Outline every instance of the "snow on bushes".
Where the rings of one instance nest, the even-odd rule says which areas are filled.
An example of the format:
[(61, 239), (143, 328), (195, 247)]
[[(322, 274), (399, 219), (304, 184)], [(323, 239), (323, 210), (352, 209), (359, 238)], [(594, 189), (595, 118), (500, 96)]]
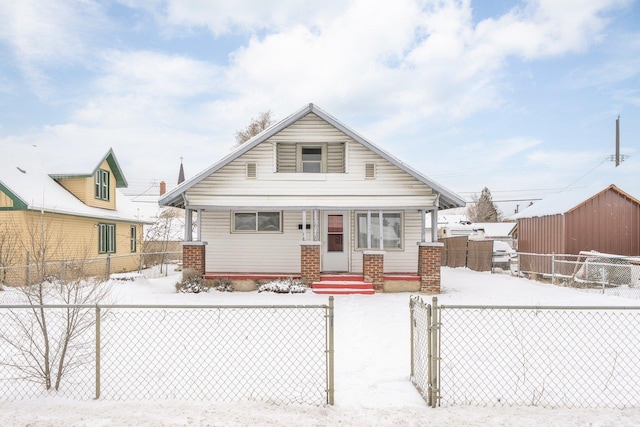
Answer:
[(192, 269), (188, 269), (183, 272), (181, 281), (176, 283), (176, 292), (181, 293), (198, 293), (203, 292), (205, 293), (209, 291), (209, 287), (206, 284), (204, 280), (198, 272), (198, 271)]
[(258, 287), (258, 292), (290, 293), (305, 293), (308, 288), (303, 281), (291, 278), (285, 279), (280, 279), (268, 282), (263, 284)]

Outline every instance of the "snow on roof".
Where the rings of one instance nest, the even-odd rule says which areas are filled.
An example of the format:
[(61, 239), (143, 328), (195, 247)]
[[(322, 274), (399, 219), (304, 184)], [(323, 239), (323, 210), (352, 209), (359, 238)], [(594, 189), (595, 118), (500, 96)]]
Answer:
[[(20, 144), (16, 144), (10, 148), (5, 149), (0, 157), (0, 185), (22, 201), (30, 210), (42, 210), (48, 212), (114, 220), (123, 220), (135, 222), (142, 222), (138, 219), (136, 207), (124, 197), (122, 193), (116, 189), (116, 210), (104, 209), (92, 207), (86, 205), (54, 180), (51, 176), (50, 170), (62, 171), (58, 165), (61, 156), (52, 156), (45, 153), (37, 146)], [(107, 149), (83, 170), (87, 171), (98, 159), (104, 160), (111, 150)], [(76, 173), (63, 174), (70, 176)]]
[(487, 238), (496, 237), (504, 237), (509, 236), (518, 223), (514, 222), (498, 222), (496, 223), (472, 223), (471, 226), (476, 229), (483, 229)]

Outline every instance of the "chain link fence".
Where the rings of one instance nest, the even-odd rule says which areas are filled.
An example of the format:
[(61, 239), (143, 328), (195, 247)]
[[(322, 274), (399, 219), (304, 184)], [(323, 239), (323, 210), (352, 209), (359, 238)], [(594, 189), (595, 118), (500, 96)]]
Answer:
[(588, 292), (594, 292), (623, 297), (640, 298), (640, 258), (603, 254), (595, 252), (585, 252), (578, 255), (518, 253), (518, 268), (513, 270), (516, 274), (538, 280), (545, 280), (557, 285), (568, 287)]
[(136, 271), (148, 275), (167, 275), (174, 267), (182, 268), (182, 251), (174, 252), (150, 252), (121, 255), (107, 254), (98, 258), (87, 258), (40, 260), (34, 260), (28, 252), (25, 257), (26, 263), (19, 265), (0, 265), (0, 285), (17, 286), (27, 285), (47, 277), (55, 277), (64, 280), (73, 280), (74, 278), (91, 276), (100, 277), (108, 277), (113, 274)]
[(0, 305), (0, 400), (29, 399), (52, 395), (83, 400), (95, 399), (116, 400), (156, 400), (161, 399), (235, 401), (265, 401), (273, 403), (301, 403), (313, 405), (333, 404), (333, 297), (327, 305), (273, 306), (127, 306), (123, 305), (75, 306)]
[[(416, 366), (424, 360), (412, 357), (412, 381), (431, 406), (477, 405), (482, 406), (531, 406), (581, 408), (640, 408), (640, 396), (637, 392), (640, 387), (640, 354), (637, 350), (640, 343), (640, 307), (552, 307), (500, 306), (438, 306), (436, 298), (430, 306), (412, 298), (412, 352), (425, 352), (423, 344), (416, 329), (430, 324), (432, 349), (425, 366)], [(434, 373), (431, 382), (426, 382), (420, 372), (430, 368)], [(431, 311), (431, 317), (423, 319)]]

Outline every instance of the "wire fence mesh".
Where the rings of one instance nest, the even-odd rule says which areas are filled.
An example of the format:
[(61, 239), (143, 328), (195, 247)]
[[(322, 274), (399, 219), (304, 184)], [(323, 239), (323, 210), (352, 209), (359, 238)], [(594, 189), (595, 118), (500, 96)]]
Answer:
[[(525, 406), (597, 408), (640, 408), (640, 371), (636, 368), (640, 363), (640, 355), (637, 351), (640, 341), (640, 307), (517, 307), (439, 306), (434, 298), (431, 326), (438, 332), (432, 334), (432, 344), (438, 346), (428, 363), (436, 363), (434, 379), (428, 384), (420, 384), (420, 389), (433, 388), (436, 397), (432, 405)], [(412, 372), (425, 368), (412, 367)]]
[[(0, 400), (26, 399), (53, 395), (76, 399), (137, 400), (180, 399), (230, 401), (255, 400), (276, 403), (333, 404), (333, 301), (330, 297), (329, 305), (285, 306), (56, 306), (0, 305)], [(77, 316), (80, 326), (70, 333), (69, 321)]]
[(640, 298), (640, 257), (629, 257), (592, 252), (588, 252), (577, 255), (518, 253), (518, 268), (513, 270), (516, 274), (539, 280), (547, 280), (551, 283), (576, 289), (587, 292), (593, 292), (633, 298)]
[(164, 252), (155, 252), (135, 253), (123, 255), (106, 254), (97, 258), (79, 258), (35, 260), (27, 253), (25, 257), (26, 262), (19, 264), (0, 264), (0, 285), (17, 286), (28, 285), (48, 277), (54, 277), (64, 280), (71, 280), (75, 278), (91, 276), (102, 277), (108, 277), (113, 274), (136, 271), (145, 274), (166, 275), (174, 266), (182, 267), (182, 251), (166, 251)]

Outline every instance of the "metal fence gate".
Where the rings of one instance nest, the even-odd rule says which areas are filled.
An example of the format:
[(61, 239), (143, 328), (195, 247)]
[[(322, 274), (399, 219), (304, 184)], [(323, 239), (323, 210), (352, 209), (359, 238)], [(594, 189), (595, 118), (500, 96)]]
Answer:
[[(334, 401), (333, 334), (333, 297), (329, 297), (329, 305), (236, 306), (48, 305), (0, 305), (0, 400), (27, 399), (53, 395), (77, 399), (134, 400), (182, 399), (226, 401), (258, 400), (276, 403), (304, 403), (314, 405), (332, 405)], [(67, 341), (70, 319), (80, 319), (80, 325)], [(60, 386), (56, 391), (53, 384), (60, 369), (65, 369)], [(45, 367), (53, 379), (49, 388), (44, 379)], [(50, 362), (45, 366), (42, 362), (46, 356)], [(64, 362), (59, 363), (64, 350)]]
[(438, 305), (436, 298), (428, 305), (418, 297), (412, 297), (410, 301), (411, 323), (411, 380), (430, 406), (474, 405), (483, 406), (528, 406), (598, 408), (640, 408), (640, 369), (640, 307), (563, 307)]

